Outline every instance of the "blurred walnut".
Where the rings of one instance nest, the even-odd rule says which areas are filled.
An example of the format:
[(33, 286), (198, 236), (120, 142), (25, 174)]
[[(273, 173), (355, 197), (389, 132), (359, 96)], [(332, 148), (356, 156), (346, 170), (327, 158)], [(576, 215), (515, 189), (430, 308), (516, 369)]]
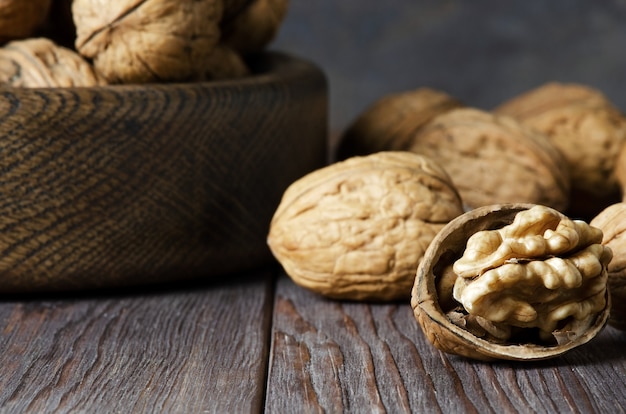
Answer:
[(206, 58), (206, 64), (203, 71), (197, 71), (201, 79), (222, 79), (240, 77), (246, 76), (249, 72), (249, 69), (239, 53), (219, 43)]
[(10, 40), (23, 39), (34, 35), (36, 31), (47, 19), (52, 0), (0, 0), (0, 42), (4, 42)]
[(443, 92), (427, 88), (420, 88), (410, 91), (388, 95), (375, 102), (369, 107), (350, 125), (341, 138), (337, 152), (337, 158), (342, 159), (356, 155), (364, 155), (386, 150), (406, 150), (413, 136), (419, 128), (436, 116), (462, 106), (460, 102)]
[[(225, 13), (225, 17), (222, 25), (222, 40), (225, 45), (243, 54), (261, 51), (265, 46), (273, 40), (286, 14), (288, 7), (288, 0), (251, 0), (243, 7), (236, 1), (230, 5), (231, 8), (240, 7), (237, 13), (230, 17)], [(228, 0), (224, 5), (229, 5)]]
[(611, 249), (602, 245), (602, 231), (582, 221), (572, 220), (555, 210), (544, 206), (528, 204), (509, 204), (480, 207), (452, 220), (433, 240), (419, 267), (412, 295), (412, 304), (416, 317), (430, 341), (443, 351), (478, 359), (504, 359), (529, 360), (553, 357), (589, 341), (602, 329), (608, 318), (607, 266), (612, 256)]
[(8, 84), (17, 87), (55, 87), (92, 86), (104, 84), (104, 80), (98, 76), (90, 64), (74, 51), (57, 45), (49, 39), (40, 38), (25, 40), (13, 41), (0, 48), (0, 83)]
[(434, 162), (425, 157), (407, 152), (380, 152), (366, 157), (354, 157), (318, 170), (293, 183), (286, 191), (272, 221), (268, 239), (270, 248), (287, 273), (297, 284), (328, 297), (355, 300), (388, 300), (408, 298), (418, 264), (432, 239), (445, 224), (463, 212), (460, 198), (445, 172)]
[(626, 143), (624, 143), (621, 148), (618, 154), (617, 161), (616, 159), (615, 175), (618, 182), (621, 190), (622, 200), (626, 200)]
[(512, 118), (496, 116), (487, 112), (471, 108), (460, 108), (451, 110), (434, 118), (417, 132), (409, 146), (409, 150), (430, 157), (441, 165), (447, 171), (466, 205), (470, 208), (493, 204), (520, 202), (546, 205), (561, 210), (567, 207), (570, 187), (569, 173), (564, 159), (545, 137), (535, 131), (523, 126)]
[(608, 279), (609, 291), (612, 299), (611, 304), (611, 312), (609, 323), (613, 326), (622, 330), (626, 330), (626, 203), (617, 203), (608, 207), (598, 214), (590, 223), (593, 226), (600, 228), (604, 234), (602, 244), (610, 248), (613, 253), (613, 258), (609, 264), (608, 269)]
[(227, 22), (234, 18), (237, 15), (243, 11), (248, 5), (255, 0), (223, 0), (223, 8), (224, 8), (223, 12), (222, 23)]
[[(618, 152), (626, 141), (626, 120), (621, 113), (600, 91), (582, 85), (570, 84), (548, 83), (508, 101), (495, 110), (496, 113), (513, 116), (524, 124), (546, 134), (552, 142), (565, 157), (570, 167), (572, 184), (574, 194), (573, 201), (588, 205), (594, 198), (609, 198), (619, 190), (614, 173)], [(573, 206), (575, 215), (586, 206)]]
[(77, 30), (76, 48), (84, 56), (93, 59), (95, 68), (111, 83), (144, 83), (149, 82), (206, 80), (208, 76), (240, 76), (243, 63), (240, 59), (231, 74), (227, 69), (230, 65), (224, 65), (212, 55), (220, 39), (219, 25), (223, 11), (222, 0), (113, 0), (106, 2), (98, 0), (75, 0), (71, 6)]

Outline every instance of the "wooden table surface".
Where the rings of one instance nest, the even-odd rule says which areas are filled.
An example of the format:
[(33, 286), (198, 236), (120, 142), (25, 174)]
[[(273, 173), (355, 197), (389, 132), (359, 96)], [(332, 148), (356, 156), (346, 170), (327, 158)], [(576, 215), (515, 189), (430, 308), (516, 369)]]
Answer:
[(278, 267), (230, 276), (210, 283), (111, 294), (44, 297), (3, 297), (0, 302), (0, 413), (130, 412), (135, 413), (239, 413), (378, 412), (399, 413), (510, 412), (617, 413), (626, 411), (626, 333), (609, 327), (589, 343), (557, 359), (530, 363), (499, 362), (493, 363), (476, 362), (440, 353), (428, 343), (414, 318), (409, 303), (377, 304), (343, 302), (324, 299), (295, 285)]

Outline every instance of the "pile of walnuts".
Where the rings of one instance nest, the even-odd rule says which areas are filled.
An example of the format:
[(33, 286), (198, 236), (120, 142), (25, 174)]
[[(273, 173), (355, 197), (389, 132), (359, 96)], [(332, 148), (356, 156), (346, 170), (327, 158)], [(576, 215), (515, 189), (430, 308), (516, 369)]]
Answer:
[(615, 327), (626, 327), (626, 310), (619, 299), (624, 299), (626, 248), (626, 204), (621, 202), (626, 186), (626, 117), (599, 91), (584, 85), (551, 82), (512, 99), (490, 111), (471, 107), (441, 91), (427, 88), (386, 96), (366, 109), (344, 132), (338, 146), (337, 161), (296, 181), (287, 191), (271, 223), (267, 243), (294, 282), (324, 296), (341, 299), (378, 301), (410, 299), (415, 315), (427, 336), (440, 350), (479, 359), (541, 359), (556, 356), (593, 338), (609, 319)]
[(0, 0), (0, 83), (23, 87), (60, 87), (139, 83), (204, 81), (245, 76), (250, 73), (244, 58), (247, 54), (261, 51), (274, 37), (286, 13), (288, 0), (109, 0)]

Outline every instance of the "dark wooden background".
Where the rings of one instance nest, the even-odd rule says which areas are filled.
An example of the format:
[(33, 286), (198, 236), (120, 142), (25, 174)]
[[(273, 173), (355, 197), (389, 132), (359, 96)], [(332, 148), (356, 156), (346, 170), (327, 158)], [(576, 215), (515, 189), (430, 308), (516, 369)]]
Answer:
[(601, 89), (621, 108), (626, 107), (626, 0), (562, 0), (540, 1), (516, 0), (505, 1), (491, 0), (340, 0), (291, 0), (289, 13), (272, 47), (308, 57), (321, 66), (329, 77), (331, 96), (331, 128), (341, 130), (367, 105), (384, 94), (424, 86), (439, 88), (463, 100), (468, 104), (487, 109), (516, 94), (550, 80), (585, 83)]

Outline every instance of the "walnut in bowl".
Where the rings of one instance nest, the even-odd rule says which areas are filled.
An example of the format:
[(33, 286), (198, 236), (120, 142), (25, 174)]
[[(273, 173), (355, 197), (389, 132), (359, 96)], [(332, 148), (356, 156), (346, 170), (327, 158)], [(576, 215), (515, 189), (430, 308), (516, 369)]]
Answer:
[(446, 352), (482, 360), (498, 359), (531, 360), (552, 358), (589, 341), (602, 329), (608, 319), (610, 302), (607, 290), (607, 266), (612, 256), (611, 250), (601, 244), (602, 231), (579, 220), (571, 220), (552, 208), (531, 204), (506, 204), (482, 207), (466, 213), (452, 221), (435, 237), (418, 269), (411, 300), (415, 315), (428, 338), (436, 347)]

